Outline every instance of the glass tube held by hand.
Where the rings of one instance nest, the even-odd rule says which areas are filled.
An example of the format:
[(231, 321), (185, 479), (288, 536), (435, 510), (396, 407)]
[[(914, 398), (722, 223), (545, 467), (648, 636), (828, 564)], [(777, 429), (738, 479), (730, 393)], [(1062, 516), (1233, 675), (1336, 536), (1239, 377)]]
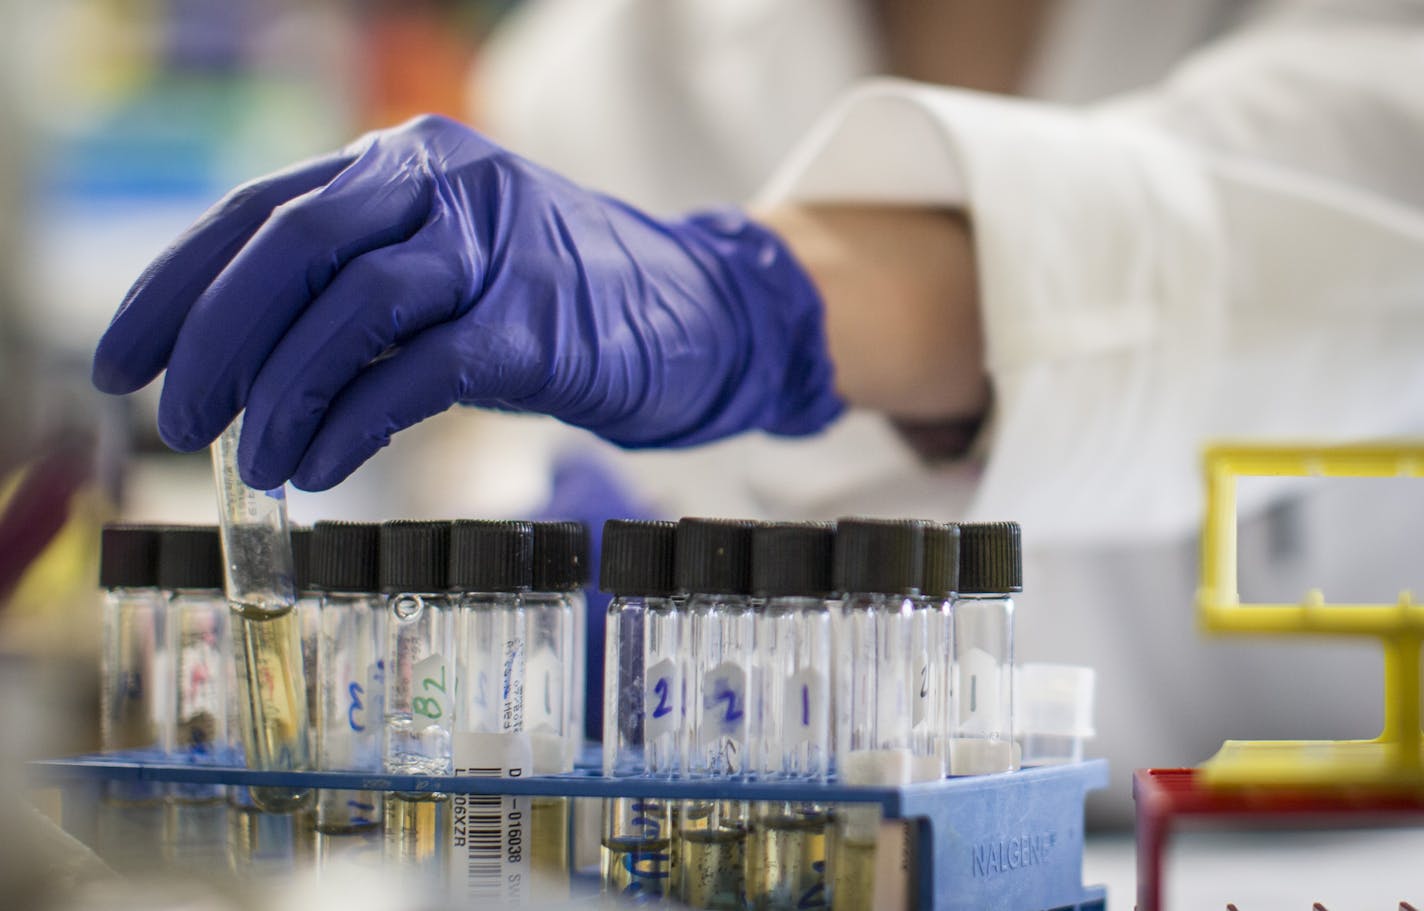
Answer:
[[(260, 492), (247, 486), (239, 476), (237, 458), (241, 421), (239, 416), (211, 446), (217, 485), (228, 603), (232, 613), (243, 749), (248, 767), (260, 770), (310, 770), (310, 753), (307, 684), (303, 669), (300, 620), (296, 608), (292, 554), (283, 488)], [(311, 789), (251, 787), (252, 800), (269, 812), (287, 812), (310, 803)]]

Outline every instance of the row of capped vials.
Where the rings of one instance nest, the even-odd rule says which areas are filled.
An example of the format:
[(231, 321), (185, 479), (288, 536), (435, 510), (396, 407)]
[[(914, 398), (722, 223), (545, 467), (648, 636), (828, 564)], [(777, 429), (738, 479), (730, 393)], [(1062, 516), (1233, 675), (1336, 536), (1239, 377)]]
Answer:
[[(380, 524), (323, 522), (292, 533), (304, 684), (289, 690), (308, 704), (266, 713), (276, 719), (310, 718), (310, 725), (271, 725), (267, 735), (283, 742), (275, 752), (312, 757), (315, 769), (440, 775), (453, 773), (452, 737), (461, 732), (527, 732), (532, 773), (569, 771), (582, 741), (586, 531), (578, 522), (398, 521)], [(101, 742), (104, 749), (133, 751), (170, 761), (241, 765), (242, 710), (228, 604), (223, 593), (223, 554), (215, 527), (108, 526), (102, 534), (101, 585), (106, 589), (101, 680)], [(316, 799), (316, 830), (332, 832), (379, 827), (383, 800), (377, 793), (328, 791)]]
[[(1020, 529), (1016, 523), (940, 524), (916, 520), (844, 519), (836, 523), (772, 523), (690, 518), (675, 522), (610, 521), (604, 528), (601, 587), (613, 595), (606, 626), (603, 759), (605, 775), (724, 779), (733, 798), (736, 782), (755, 778), (892, 786), (956, 776), (1013, 771), (1021, 765), (1080, 760), (1083, 737), (1091, 734), (1092, 673), (1087, 669), (1042, 664), (1020, 669), (1029, 730), (1016, 740), (1014, 719), (1013, 594), (1021, 589)], [(878, 817), (870, 808), (809, 802), (609, 800), (603, 813), (602, 864), (605, 890), (639, 898), (674, 897), (693, 907), (876, 907), (895, 902), (875, 882)]]

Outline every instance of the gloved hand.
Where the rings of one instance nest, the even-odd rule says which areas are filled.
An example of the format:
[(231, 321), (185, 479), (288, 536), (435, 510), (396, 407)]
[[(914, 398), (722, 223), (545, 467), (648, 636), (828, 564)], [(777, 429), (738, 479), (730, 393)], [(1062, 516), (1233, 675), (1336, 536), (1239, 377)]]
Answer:
[(731, 210), (664, 221), (572, 184), (444, 118), (426, 117), (368, 136), (342, 152), (240, 187), (209, 211), (139, 277), (97, 348), (92, 380), (103, 392), (128, 393), (145, 385), (167, 366), (157, 425), (165, 442), (184, 452), (206, 446), (246, 406), (238, 460), (244, 480), (256, 488), (273, 488), (289, 479), (302, 489), (323, 490), (341, 481), (387, 442), (393, 433), (459, 403), (550, 414), (627, 447), (685, 446), (756, 428), (783, 435), (815, 432), (839, 414), (817, 292), (785, 247), (768, 231)]

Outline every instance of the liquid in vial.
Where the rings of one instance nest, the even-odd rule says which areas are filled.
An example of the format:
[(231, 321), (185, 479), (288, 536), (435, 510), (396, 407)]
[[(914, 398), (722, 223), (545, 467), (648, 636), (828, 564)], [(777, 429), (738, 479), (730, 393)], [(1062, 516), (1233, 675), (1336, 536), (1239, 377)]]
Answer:
[(745, 907), (746, 884), (745, 879), (747, 836), (745, 828), (716, 826), (691, 828), (684, 826), (679, 833), (680, 898), (691, 907), (710, 909), (741, 909)]
[[(307, 768), (309, 755), (306, 687), (301, 672), (301, 632), (298, 613), (293, 606), (275, 614), (263, 605), (235, 603), (230, 606), (236, 623), (233, 640), (241, 658), (238, 675), (240, 716), (244, 743), (250, 768), (299, 770)], [(311, 804), (312, 790), (277, 787), (251, 787), (252, 798), (262, 809), (274, 813), (290, 812)]]
[(386, 859), (407, 869), (421, 869), (436, 873), (442, 866), (450, 840), (451, 820), (451, 797), (445, 794), (386, 793), (384, 807), (384, 838)]
[(531, 835), (530, 860), (534, 881), (530, 896), (534, 905), (539, 908), (551, 902), (568, 901), (570, 894), (569, 882), (570, 862), (570, 800), (562, 797), (536, 796), (531, 799), (530, 820)]
[(830, 907), (835, 911), (874, 911), (876, 894), (877, 840), (873, 835), (869, 837), (840, 834), (835, 838), (830, 863), (831, 881), (830, 885), (831, 899)]
[(829, 899), (826, 880), (828, 814), (821, 812), (798, 813), (784, 807), (764, 813), (756, 822), (748, 842), (748, 893), (752, 898), (751, 904), (759, 911), (785, 911), (827, 907)]
[(667, 895), (670, 877), (670, 839), (666, 837), (641, 838), (636, 836), (615, 836), (602, 839), (601, 872), (605, 892), (636, 902), (654, 900)]

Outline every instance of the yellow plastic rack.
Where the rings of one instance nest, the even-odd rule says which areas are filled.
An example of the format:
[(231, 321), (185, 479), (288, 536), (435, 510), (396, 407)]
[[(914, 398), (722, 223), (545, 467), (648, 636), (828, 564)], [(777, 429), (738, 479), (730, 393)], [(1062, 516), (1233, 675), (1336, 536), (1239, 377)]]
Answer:
[(1328, 604), (1321, 590), (1310, 590), (1299, 604), (1241, 603), (1237, 589), (1236, 478), (1242, 476), (1358, 477), (1424, 477), (1424, 442), (1350, 445), (1276, 445), (1220, 444), (1209, 447), (1205, 454), (1207, 505), (1202, 538), (1201, 582), (1197, 595), (1197, 617), (1203, 631), (1218, 634), (1269, 634), (1376, 637), (1384, 649), (1384, 724), (1380, 735), (1372, 740), (1320, 741), (1229, 741), (1199, 768), (1200, 781), (1213, 787), (1268, 786), (1303, 788), (1424, 788), (1424, 756), (1421, 752), (1421, 646), (1424, 642), (1424, 607), (1405, 589), (1394, 604)]

